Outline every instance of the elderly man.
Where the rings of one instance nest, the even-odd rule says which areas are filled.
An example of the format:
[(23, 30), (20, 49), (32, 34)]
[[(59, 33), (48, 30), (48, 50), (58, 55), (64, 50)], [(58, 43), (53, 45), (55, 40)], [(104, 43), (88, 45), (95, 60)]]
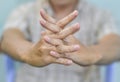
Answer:
[[(72, 82), (101, 82), (100, 73), (100, 71), (98, 65), (102, 65), (112, 63), (110, 62), (118, 61), (120, 58), (120, 38), (116, 33), (115, 27), (116, 27), (114, 22), (111, 16), (105, 12), (101, 10), (99, 10), (93, 6), (89, 5), (85, 0), (42, 0), (44, 1), (39, 0), (38, 1), (26, 4), (15, 10), (10, 16), (4, 28), (4, 31), (2, 39), (2, 50), (7, 53), (14, 58), (19, 61), (24, 62), (23, 66), (21, 68), (18, 72), (17, 75), (16, 82)], [(40, 18), (39, 12), (40, 11), (41, 16)], [(70, 65), (68, 66), (63, 66), (65, 65)], [(53, 64), (53, 63), (57, 63), (58, 64)], [(63, 64), (64, 65), (59, 65), (59, 64)], [(36, 68), (36, 67), (40, 67), (41, 68)], [(40, 10), (40, 8), (44, 8)], [(79, 29), (80, 26), (80, 31)]]

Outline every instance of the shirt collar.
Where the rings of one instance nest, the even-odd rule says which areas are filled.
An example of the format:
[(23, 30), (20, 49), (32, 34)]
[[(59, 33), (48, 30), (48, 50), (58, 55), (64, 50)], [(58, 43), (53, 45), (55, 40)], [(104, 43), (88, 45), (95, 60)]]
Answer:
[(78, 4), (76, 8), (77, 10), (82, 11), (80, 10), (84, 9), (85, 5), (86, 5), (86, 1), (84, 0), (79, 0)]
[[(47, 13), (48, 11), (49, 15), (53, 16), (54, 14), (54, 13), (51, 6), (47, 0), (41, 0), (43, 1), (39, 0), (36, 2), (36, 5), (37, 9), (36, 7), (38, 13), (40, 10), (40, 8), (44, 8), (46, 11)], [(76, 10), (80, 11), (78, 12), (80, 13), (84, 8), (86, 4), (86, 1), (84, 0), (79, 0), (77, 7), (76, 5)]]

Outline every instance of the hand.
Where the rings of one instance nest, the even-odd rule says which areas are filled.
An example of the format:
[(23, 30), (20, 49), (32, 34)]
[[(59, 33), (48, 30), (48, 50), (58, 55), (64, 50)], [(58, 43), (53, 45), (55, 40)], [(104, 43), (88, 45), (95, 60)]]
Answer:
[(78, 51), (70, 53), (66, 53), (62, 54), (58, 53), (59, 52), (52, 51), (51, 55), (57, 58), (61, 58), (62, 57), (70, 59), (75, 63), (80, 65), (83, 66), (87, 66), (96, 64), (100, 59), (101, 61), (102, 56), (95, 51), (94, 49), (81, 45), (80, 44), (80, 49)]
[[(54, 56), (52, 57), (60, 58), (64, 58), (71, 59), (73, 62), (82, 66), (87, 66), (92, 65), (98, 62), (98, 61), (103, 57), (99, 54), (93, 49), (89, 47), (87, 47), (80, 43), (81, 42), (74, 37), (72, 35), (67, 37), (66, 39), (67, 40), (63, 42), (69, 47), (66, 47), (62, 45), (58, 43), (59, 41), (59, 39), (57, 39), (53, 38), (48, 35), (45, 37), (45, 41), (50, 44), (54, 46), (58, 46), (56, 48), (58, 49), (57, 53), (56, 51), (51, 51), (50, 55)], [(70, 52), (71, 48), (69, 46), (73, 47), (71, 46), (74, 45), (74, 48), (77, 50), (73, 52)], [(64, 50), (67, 49), (68, 51), (67, 53), (63, 52), (65, 53), (60, 53), (60, 51)], [(61, 47), (63, 46), (63, 48)]]
[[(43, 18), (44, 19), (40, 20), (41, 25), (46, 29), (47, 29), (47, 31), (42, 33), (42, 34), (51, 35), (51, 33), (54, 37), (55, 38), (59, 38), (57, 37), (58, 35), (62, 36), (62, 32), (67, 31), (64, 33), (67, 33), (65, 34), (69, 36), (65, 38), (64, 36), (64, 42), (68, 41), (67, 42), (68, 45), (68, 43), (72, 44), (76, 44), (75, 43), (76, 40), (74, 39), (75, 37), (69, 34), (72, 30), (74, 34), (76, 31), (79, 31), (80, 25), (78, 23), (64, 30), (61, 29), (64, 29), (65, 26), (77, 17), (78, 13), (78, 11), (76, 11), (76, 10), (64, 18), (57, 22), (57, 21), (50, 16), (42, 9), (40, 13)], [(59, 41), (56, 42), (59, 43)], [(61, 39), (63, 39), (62, 37)]]
[[(87, 47), (80, 43), (80, 41), (75, 38), (75, 37), (71, 35), (65, 38), (64, 39), (65, 44), (67, 44), (69, 46), (75, 44), (73, 45), (78, 44), (80, 45), (78, 46), (79, 45), (75, 46), (78, 47), (80, 46), (81, 47), (78, 51), (70, 53), (69, 52), (62, 54), (58, 52), (61, 51), (59, 48), (60, 46), (60, 44), (58, 44), (58, 37), (57, 39), (49, 36), (50, 35), (46, 36), (47, 37), (46, 42), (54, 46), (58, 46), (56, 47), (60, 50), (57, 52), (53, 51), (50, 52), (52, 52), (51, 55), (57, 58), (64, 58), (62, 57), (67, 58), (73, 60), (75, 63), (83, 66), (93, 65), (94, 64), (101, 59), (101, 57), (94, 49), (90, 48)], [(45, 23), (47, 24), (41, 22), (41, 23), (43, 26), (44, 27), (53, 33), (55, 33), (57, 35), (56, 33), (60, 32), (61, 28), (60, 30), (60, 26), (64, 26), (62, 27), (63, 29), (65, 25), (59, 25), (58, 26), (59, 22), (59, 21), (55, 23), (56, 22), (54, 22), (50, 20), (51, 19), (52, 19), (53, 20), (53, 18), (52, 18), (51, 17), (47, 15), (48, 16), (43, 16), (47, 14), (44, 13), (43, 15), (41, 12), (41, 14), (45, 21), (49, 21), (49, 24)], [(60, 22), (63, 22), (61, 23), (60, 24), (61, 24), (64, 22), (62, 21), (66, 22), (64, 20), (60, 20)], [(64, 50), (66, 48), (64, 47), (60, 49)], [(67, 20), (69, 17), (66, 17)], [(69, 33), (69, 31), (65, 32), (68, 33)], [(59, 38), (60, 40), (62, 39), (60, 38)], [(47, 19), (49, 18), (50, 18), (50, 19)], [(75, 27), (77, 27), (76, 25)], [(49, 37), (49, 41), (48, 39)], [(52, 28), (53, 27), (55, 28)]]
[[(52, 63), (63, 64), (64, 65), (68, 65), (72, 64), (72, 61), (68, 59), (64, 58), (57, 58), (50, 55), (50, 51), (56, 51), (56, 52), (59, 50), (55, 49), (57, 48), (48, 44), (44, 41), (43, 36), (40, 41), (37, 43), (32, 45), (32, 47), (23, 54), (26, 54), (22, 56), (22, 58), (24, 61), (24, 62), (34, 66), (40, 67), (48, 65)], [(62, 52), (60, 53), (67, 52), (67, 50), (62, 50), (64, 51), (60, 51)], [(75, 51), (75, 49), (71, 49), (71, 51)]]
[[(48, 65), (52, 63), (62, 64), (64, 65), (68, 65), (72, 64), (72, 60), (64, 58), (57, 58), (50, 55), (50, 53), (51, 53), (55, 54), (52, 52), (49, 51), (54, 51), (58, 52), (62, 54), (62, 53), (73, 52), (79, 49), (76, 49), (75, 45), (70, 46), (66, 46), (62, 44), (64, 43), (60, 40), (58, 40), (59, 43), (58, 44), (62, 46), (59, 47), (59, 51), (55, 46), (53, 46), (45, 42), (47, 41), (43, 40), (46, 38), (44, 33), (43, 33), (41, 38), (39, 42), (35, 44), (33, 44), (31, 48), (24, 53), (26, 55), (21, 56), (23, 57), (22, 59), (27, 63), (34, 66), (38, 66), (39, 67)], [(53, 37), (57, 39), (57, 38), (61, 38), (62, 39), (74, 33), (78, 30), (78, 28), (74, 29), (73, 30), (73, 26), (70, 28), (64, 29), (64, 30), (57, 34), (57, 36), (53, 34), (51, 33), (53, 32), (48, 31), (50, 32), (47, 31), (48, 34), (49, 32), (50, 36), (51, 37)], [(61, 22), (57, 24), (60, 24), (62, 26), (67, 25), (72, 19), (73, 17), (74, 19), (74, 15), (73, 14), (67, 22)], [(42, 25), (49, 25), (47, 22), (41, 21)], [(47, 28), (50, 30), (53, 30), (51, 29)], [(65, 21), (67, 20), (65, 19), (64, 19)], [(69, 31), (68, 33), (66, 32)], [(54, 32), (56, 32), (55, 30)], [(54, 41), (53, 39), (52, 41)]]

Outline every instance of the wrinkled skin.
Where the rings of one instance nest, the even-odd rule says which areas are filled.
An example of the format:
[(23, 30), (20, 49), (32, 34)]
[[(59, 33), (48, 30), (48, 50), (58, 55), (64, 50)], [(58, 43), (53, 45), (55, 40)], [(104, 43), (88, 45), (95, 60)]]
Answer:
[[(23, 55), (22, 59), (27, 63), (34, 66), (38, 66), (39, 67), (48, 65), (52, 63), (56, 63), (65, 65), (69, 65), (72, 64), (72, 60), (71, 60), (67, 58), (57, 58), (50, 55), (51, 51), (56, 51), (62, 54), (69, 52), (70, 54), (70, 52), (74, 52), (78, 50), (79, 49), (79, 46), (77, 45), (75, 44), (76, 45), (71, 45), (69, 46), (64, 44), (64, 42), (60, 40), (58, 39), (59, 40), (58, 43), (59, 45), (60, 43), (60, 46), (56, 48), (56, 46), (54, 46), (48, 43), (44, 40), (46, 35), (49, 34), (49, 36), (57, 39), (58, 38), (63, 39), (75, 33), (79, 30), (79, 26), (77, 25), (70, 26), (70, 28), (67, 28), (62, 30), (61, 29), (63, 28), (56, 29), (57, 26), (56, 24), (56, 28), (54, 25), (53, 28), (55, 29), (54, 33), (47, 30), (46, 33), (42, 33), (42, 37), (41, 37), (39, 42), (35, 44), (33, 44), (31, 48), (24, 53), (22, 53), (27, 55)], [(58, 24), (59, 25), (62, 27), (66, 27), (64, 26), (66, 25), (76, 17), (77, 11), (76, 11), (72, 13), (68, 16), (62, 19), (61, 20)], [(42, 20), (40, 21), (43, 26), (48, 25), (49, 27), (52, 26), (49, 22), (46, 22)], [(47, 19), (48, 18), (50, 17), (48, 16), (44, 16), (43, 15), (45, 15), (44, 9), (43, 11), (42, 9), (43, 14), (42, 12), (42, 16), (44, 17)], [(59, 33), (56, 32), (60, 31), (61, 30), (62, 31)], [(50, 29), (48, 28), (49, 30), (53, 30), (50, 28)], [(54, 20), (51, 21), (55, 22)], [(57, 34), (53, 34), (56, 33), (57, 33)], [(53, 39), (52, 41), (54, 41)], [(77, 48), (76, 46), (78, 46)]]
[[(80, 43), (80, 41), (76, 39), (73, 35), (69, 35), (69, 36), (63, 39), (64, 38), (55, 37), (51, 37), (48, 32), (45, 37), (45, 41), (50, 44), (54, 46), (57, 46), (55, 47), (59, 50), (56, 52), (54, 51), (50, 51), (52, 52), (51, 55), (57, 58), (67, 58), (72, 60), (73, 62), (74, 60), (74, 63), (85, 66), (87, 65), (91, 65), (95, 63), (99, 60), (101, 59), (101, 55), (100, 55), (96, 52), (90, 48), (85, 47), (84, 45)], [(48, 15), (43, 11), (42, 10), (41, 13), (41, 14), (44, 19), (44, 21), (48, 21), (49, 22), (43, 23), (41, 21), (41, 25), (45, 28), (50, 31), (52, 31), (53, 35), (57, 35), (58, 34), (60, 29), (59, 28), (63, 26), (59, 26), (60, 21), (59, 23), (59, 21), (55, 23), (53, 23), (52, 19), (53, 20), (51, 17), (52, 20), (50, 21), (50, 19), (45, 18), (47, 17), (51, 18), (49, 16), (45, 16), (43, 15)], [(65, 45), (69, 46), (77, 44), (79, 45), (78, 48), (80, 45), (80, 49), (79, 50), (75, 52), (72, 52), (68, 53), (70, 52), (65, 53), (65, 51), (63, 54), (59, 52), (60, 51), (62, 50), (60, 49), (64, 50), (64, 46), (62, 49), (61, 44), (57, 44), (62, 42), (59, 41), (62, 41)], [(79, 27), (79, 24), (76, 24), (76, 27)], [(68, 31), (66, 31), (66, 34), (70, 32)], [(58, 31), (56, 31), (56, 30), (58, 26)], [(44, 12), (45, 13), (44, 14), (42, 13), (42, 12)], [(64, 29), (63, 27), (62, 30)], [(51, 24), (49, 23), (51, 22)], [(55, 28), (52, 28), (53, 27)], [(61, 34), (61, 31), (60, 32)]]

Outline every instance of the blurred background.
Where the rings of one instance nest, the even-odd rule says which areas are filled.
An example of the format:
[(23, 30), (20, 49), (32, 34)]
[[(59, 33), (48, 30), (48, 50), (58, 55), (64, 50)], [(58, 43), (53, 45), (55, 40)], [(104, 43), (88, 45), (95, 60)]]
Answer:
[[(32, 0), (0, 0), (0, 36), (2, 32), (2, 27), (4, 26), (5, 22), (6, 21), (8, 16), (9, 16), (10, 12), (12, 12), (13, 9), (24, 3), (27, 3), (29, 1), (34, 1)], [(120, 24), (119, 26), (120, 20), (120, 15), (119, 17), (120, 13), (120, 8), (119, 10), (120, 6), (120, 0), (88, 0), (88, 2), (90, 2), (92, 4), (96, 5), (98, 7), (108, 11), (111, 12), (111, 13), (114, 17), (115, 18), (118, 25), (118, 30), (120, 30)], [(7, 82), (6, 77), (7, 79), (7, 74), (8, 74), (6, 70), (7, 70), (6, 67), (6, 57), (2, 55), (0, 57), (0, 82)], [(120, 82), (120, 63), (116, 63), (112, 65), (112, 70), (108, 71), (113, 73), (110, 74), (112, 75), (112, 78), (111, 82)], [(106, 74), (106, 67), (102, 67), (101, 69), (101, 73), (103, 81), (104, 82), (105, 82), (106, 77), (107, 79)], [(17, 68), (19, 68), (19, 64), (18, 66), (19, 63), (16, 63), (15, 66)], [(111, 77), (109, 77), (107, 78), (111, 79)], [(109, 74), (107, 75), (109, 76)]]

